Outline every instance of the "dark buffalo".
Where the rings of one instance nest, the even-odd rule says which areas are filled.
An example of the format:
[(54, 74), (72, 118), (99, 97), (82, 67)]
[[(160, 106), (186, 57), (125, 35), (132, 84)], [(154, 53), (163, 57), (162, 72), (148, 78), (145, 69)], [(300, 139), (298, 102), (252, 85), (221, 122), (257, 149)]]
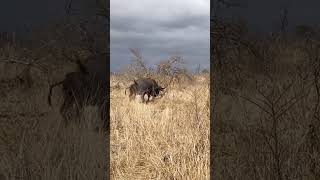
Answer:
[(62, 85), (63, 94), (64, 98), (64, 102), (60, 108), (60, 112), (64, 118), (67, 125), (69, 117), (67, 116), (67, 112), (69, 112), (75, 104), (77, 108), (75, 110), (77, 116), (79, 117), (80, 111), (85, 106), (89, 105), (98, 106), (101, 117), (103, 121), (103, 129), (109, 129), (109, 124), (107, 121), (105, 110), (107, 99), (107, 91), (108, 87), (107, 72), (106, 56), (101, 54), (101, 57), (93, 58), (88, 60), (87, 63), (83, 64), (79, 61), (77, 61), (79, 67), (79, 71), (75, 72), (68, 73), (62, 81), (54, 84), (50, 86), (48, 98), (48, 104), (51, 105), (51, 99), (52, 89), (58, 85)]
[[(150, 78), (141, 78), (137, 80), (134, 80), (134, 82), (129, 88), (129, 97), (131, 101), (136, 95), (140, 95), (142, 99), (143, 102), (148, 103), (150, 99), (151, 95), (152, 97), (156, 97), (160, 95), (160, 92), (166, 89), (158, 85), (156, 81)], [(145, 95), (147, 95), (147, 100), (144, 99)]]
[[(68, 118), (66, 113), (70, 111), (73, 106), (74, 106), (76, 102), (77, 107), (82, 107), (83, 101), (84, 103), (84, 98), (85, 96), (83, 92), (83, 88), (85, 85), (84, 80), (86, 76), (81, 72), (73, 72), (66, 74), (65, 79), (57, 83), (51, 85), (49, 91), (48, 99), (48, 103), (50, 106), (52, 105), (51, 100), (51, 96), (53, 88), (59, 85), (62, 85), (63, 95), (64, 102), (63, 103), (60, 108), (60, 112), (64, 119), (66, 124), (68, 123)], [(76, 108), (76, 112), (78, 116), (80, 112), (79, 109), (80, 108)]]

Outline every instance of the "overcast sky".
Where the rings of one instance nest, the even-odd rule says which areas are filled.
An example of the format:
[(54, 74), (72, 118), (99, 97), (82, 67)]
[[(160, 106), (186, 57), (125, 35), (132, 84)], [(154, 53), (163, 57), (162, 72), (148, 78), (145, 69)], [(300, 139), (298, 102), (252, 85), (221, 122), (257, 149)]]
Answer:
[[(203, 67), (209, 67), (209, 10), (210, 0), (138, 0), (134, 1), (130, 0), (111, 0), (110, 4), (111, 26), (111, 70), (116, 70), (129, 64), (131, 59), (129, 48), (140, 48), (149, 65), (166, 58), (171, 54), (178, 51), (185, 58), (189, 65), (194, 70), (198, 63)], [(232, 8), (225, 12), (229, 16), (240, 16), (247, 20), (250, 28), (267, 32), (273, 30), (279, 22), (281, 10), (284, 6), (288, 8), (288, 14), (289, 28), (299, 24), (319, 24), (320, 14), (320, 0), (314, 0), (305, 1), (297, 0), (271, 0), (267, 1), (247, 0), (233, 0), (240, 3), (242, 7), (238, 8)], [(0, 32), (5, 31), (24, 31), (24, 26), (31, 27), (38, 27), (59, 19), (64, 16), (64, 4), (65, 0), (31, 0), (25, 1), (12, 0), (1, 3), (0, 10)]]
[(287, 19), (288, 17), (288, 27), (290, 31), (294, 30), (295, 26), (303, 24), (310, 25), (319, 25), (320, 11), (319, 12), (320, 4), (320, 0), (310, 0), (306, 1), (298, 0), (270, 0), (266, 1), (248, 0), (231, 0), (235, 2), (239, 2), (240, 7), (225, 9), (224, 15), (228, 17), (240, 17), (246, 20), (250, 28), (254, 28), (255, 31), (262, 32), (270, 32), (279, 29), (281, 13), (283, 8), (287, 8), (288, 12)]
[(116, 71), (126, 67), (132, 62), (132, 56), (128, 48), (136, 48), (140, 49), (143, 56), (148, 65), (151, 66), (175, 53), (179, 53), (185, 60), (187, 67), (193, 70), (200, 64), (202, 68), (209, 68), (209, 44), (210, 40), (209, 36), (210, 26), (210, 0), (140, 0), (136, 1), (128, 0), (111, 0), (110, 5), (110, 10), (111, 22), (110, 26), (111, 46), (111, 70)]
[(1, 2), (0, 9), (0, 21), (1, 23), (0, 28), (0, 32), (7, 31), (7, 32), (14, 31), (24, 31), (26, 26), (27, 28), (34, 27), (39, 27), (59, 18), (61, 18), (64, 14), (64, 0), (30, 0), (26, 1), (14, 0), (7, 1)]

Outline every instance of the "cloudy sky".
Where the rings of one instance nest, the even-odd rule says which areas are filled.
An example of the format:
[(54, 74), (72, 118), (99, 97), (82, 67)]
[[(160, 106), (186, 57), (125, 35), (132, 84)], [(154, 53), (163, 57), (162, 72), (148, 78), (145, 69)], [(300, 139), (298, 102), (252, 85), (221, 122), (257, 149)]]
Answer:
[(235, 17), (241, 17), (247, 21), (249, 26), (254, 28), (254, 30), (261, 32), (269, 32), (273, 30), (278, 29), (280, 25), (280, 21), (281, 13), (283, 8), (287, 8), (288, 12), (288, 26), (289, 30), (293, 30), (296, 25), (304, 24), (313, 25), (318, 25), (319, 23), (320, 13), (319, 9), (320, 5), (320, 1), (318, 0), (300, 1), (302, 0), (270, 0), (266, 1), (248, 0), (232, 0), (238, 2), (241, 7), (231, 8), (225, 10), (224, 15), (228, 17), (234, 16)]
[(6, 1), (1, 2), (0, 9), (0, 21), (1, 23), (0, 28), (0, 32), (5, 31), (9, 32), (12, 31), (22, 31), (26, 27), (30, 28), (31, 27), (38, 27), (42, 25), (45, 25), (55, 19), (60, 18), (64, 15), (64, 0), (30, 0), (26, 1), (14, 0)]
[(210, 26), (210, 0), (139, 0), (135, 1), (129, 0), (111, 0), (110, 5), (110, 10), (111, 22), (110, 26), (111, 46), (111, 70), (116, 71), (126, 67), (132, 62), (132, 54), (130, 54), (129, 48), (139, 48), (148, 66), (152, 66), (156, 63), (167, 58), (171, 55), (176, 54), (182, 55), (186, 62), (186, 66), (192, 70), (196, 68), (199, 63), (202, 68), (209, 68), (209, 44), (210, 40), (209, 36)]

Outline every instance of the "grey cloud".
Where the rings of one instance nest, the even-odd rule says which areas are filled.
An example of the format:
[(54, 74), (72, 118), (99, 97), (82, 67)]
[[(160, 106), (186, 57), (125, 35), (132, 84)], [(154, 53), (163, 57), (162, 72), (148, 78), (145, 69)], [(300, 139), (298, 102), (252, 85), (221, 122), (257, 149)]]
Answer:
[(191, 26), (198, 27), (209, 28), (209, 14), (208, 17), (198, 16), (194, 16), (187, 14), (184, 15), (186, 16), (182, 16), (175, 18), (174, 18), (166, 22), (160, 23), (160, 27), (163, 27), (171, 29), (174, 28), (178, 29), (182, 29), (187, 28)]
[(187, 28), (191, 26), (196, 27), (209, 28), (209, 15), (207, 16), (194, 16), (190, 14), (185, 14), (175, 17), (171, 17), (167, 19), (163, 20), (164, 19), (158, 19), (151, 21), (152, 20), (140, 19), (136, 19), (133, 17), (111, 17), (111, 27), (114, 31), (127, 32), (131, 31), (136, 32), (153, 32), (157, 30), (163, 30), (182, 29)]
[[(141, 7), (135, 7), (127, 12), (125, 10), (121, 11), (123, 8), (120, 3), (113, 7), (111, 3), (111, 70), (118, 70), (122, 67), (128, 66), (131, 60), (131, 55), (128, 49), (131, 48), (138, 48), (142, 50), (142, 53), (146, 60), (148, 65), (151, 66), (163, 59), (166, 59), (176, 51), (180, 52), (183, 57), (185, 57), (187, 66), (192, 67), (192, 64), (201, 64), (208, 67), (209, 63), (209, 0), (199, 1), (188, 1), (189, 5), (184, 8), (182, 0), (174, 0), (173, 5), (181, 2), (182, 6), (178, 7), (171, 7), (171, 10), (167, 10), (162, 7), (154, 7), (154, 14), (149, 3), (148, 8), (144, 14)], [(208, 8), (207, 12), (203, 12), (203, 6), (199, 6), (200, 8), (194, 8), (194, 11), (185, 10), (191, 6), (197, 7), (198, 2), (202, 3), (206, 1)], [(172, 4), (169, 1), (165, 5)], [(142, 7), (143, 3), (140, 4)]]

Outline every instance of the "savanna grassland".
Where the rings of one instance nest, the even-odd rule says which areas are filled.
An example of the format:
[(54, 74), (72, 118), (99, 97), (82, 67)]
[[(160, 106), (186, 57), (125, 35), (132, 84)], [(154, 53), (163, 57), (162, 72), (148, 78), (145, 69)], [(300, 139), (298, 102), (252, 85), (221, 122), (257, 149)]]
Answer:
[[(81, 61), (85, 61), (86, 57), (97, 53), (109, 51), (107, 43), (108, 36), (105, 25), (109, 23), (108, 9), (103, 1), (97, 1), (94, 5), (85, 8), (93, 10), (93, 14), (83, 13), (86, 9), (79, 8), (76, 16), (70, 11), (66, 9), (68, 16), (52, 18), (41, 25), (29, 24), (28, 28), (14, 29), (19, 32), (1, 32), (0, 39), (0, 180), (18, 179), (29, 180), (85, 180), (102, 179), (107, 175), (106, 164), (106, 146), (108, 141), (103, 134), (95, 131), (99, 119), (96, 107), (85, 107), (83, 115), (78, 119), (80, 123), (71, 122), (69, 126), (65, 127), (59, 109), (63, 102), (62, 90), (61, 86), (54, 89), (52, 96), (52, 108), (48, 104), (48, 94), (50, 85), (64, 79), (65, 75), (70, 72), (77, 71), (76, 58)], [(2, 31), (8, 27), (4, 24)]]
[[(193, 76), (193, 81), (171, 83), (165, 94), (162, 98), (156, 98), (151, 102), (147, 104), (140, 103), (135, 100), (129, 102), (128, 93), (125, 96), (125, 88), (133, 82), (127, 78), (117, 75), (111, 76), (110, 107), (110, 120), (111, 126), (110, 139), (111, 179), (151, 179), (209, 179), (210, 148), (209, 143), (210, 120), (209, 103), (209, 74)], [(161, 84), (163, 77), (159, 76), (155, 79)]]
[[(84, 114), (80, 119), (80, 123), (70, 123), (70, 126), (65, 127), (59, 109), (63, 101), (61, 87), (56, 87), (53, 92), (52, 97), (52, 107), (49, 106), (47, 100), (49, 89), (49, 85), (55, 82), (61, 81), (66, 73), (76, 70), (76, 65), (67, 61), (64, 57), (60, 56), (58, 58), (47, 52), (48, 48), (36, 49), (24, 48), (7, 43), (0, 48), (0, 126), (0, 179), (25, 179), (23, 180), (52, 179), (102, 179), (107, 172), (105, 170), (106, 161), (102, 156), (106, 154), (105, 149), (108, 140), (101, 134), (93, 131), (99, 118), (94, 107), (85, 107)], [(41, 63), (30, 63), (37, 58), (42, 59)]]
[[(47, 103), (50, 84), (61, 81), (68, 72), (77, 71), (77, 65), (67, 57), (63, 55), (63, 51), (68, 49), (59, 48), (55, 49), (34, 47), (25, 48), (8, 43), (0, 47), (0, 92), (1, 96), (0, 109), (0, 179), (49, 179), (101, 179), (107, 174), (106, 165), (107, 145), (109, 140), (106, 136), (95, 131), (99, 118), (96, 107), (85, 107), (79, 123), (72, 120), (66, 128), (59, 110), (63, 102), (62, 87), (55, 87), (52, 96), (52, 107)], [(186, 81), (173, 80), (164, 96), (146, 105), (134, 101), (130, 102), (128, 96), (123, 91), (132, 81), (125, 76), (111, 76), (110, 119), (111, 128), (110, 135), (110, 171), (111, 179), (209, 179), (209, 114), (209, 73), (204, 73), (197, 75), (190, 75), (191, 79)], [(68, 53), (77, 53), (82, 60), (87, 57), (86, 52), (77, 49)], [(155, 79), (162, 85), (166, 85), (166, 77), (156, 74)]]
[(213, 82), (212, 87), (212, 99), (211, 116), (213, 120), (211, 125), (213, 132), (211, 139), (212, 145), (211, 157), (213, 157), (212, 172), (214, 179), (229, 179), (298, 180), (313, 180), (320, 179), (320, 117), (319, 105), (320, 99), (319, 83), (320, 71), (320, 51), (319, 30), (315, 27), (296, 27), (300, 31), (287, 33), (282, 29), (272, 35), (262, 34), (258, 35), (243, 22), (233, 22), (215, 19), (211, 37), (215, 43), (212, 47), (212, 54), (213, 65), (211, 77)]

